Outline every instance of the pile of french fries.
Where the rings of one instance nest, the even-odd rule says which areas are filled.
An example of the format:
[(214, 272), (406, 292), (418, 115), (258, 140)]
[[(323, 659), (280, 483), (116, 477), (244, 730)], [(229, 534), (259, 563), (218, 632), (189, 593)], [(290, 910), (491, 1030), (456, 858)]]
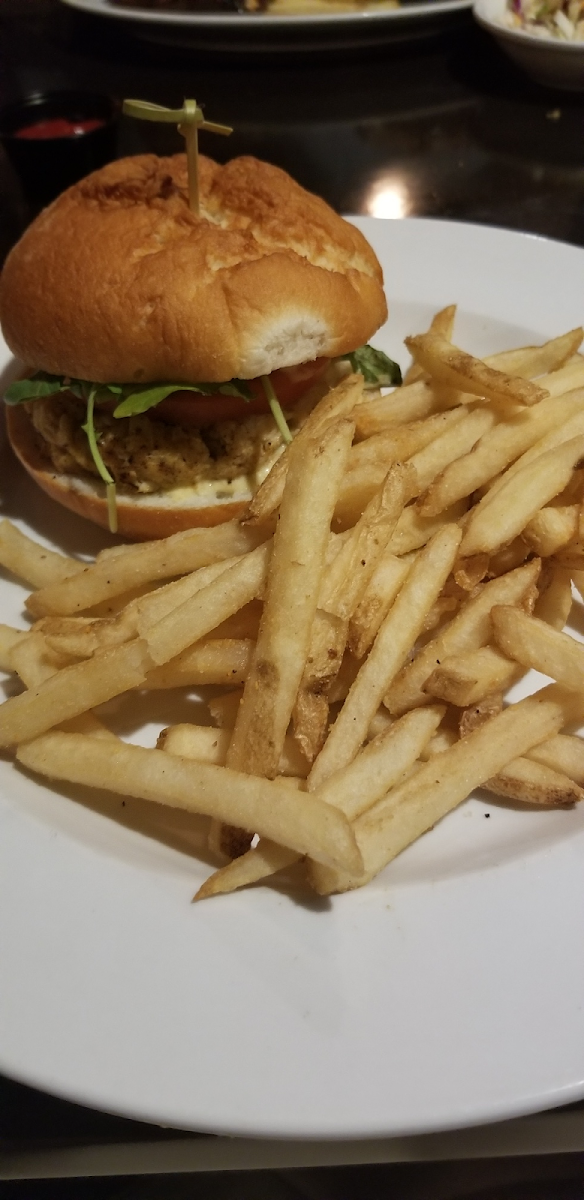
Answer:
[[(406, 340), (414, 360), (403, 387), (385, 395), (367, 393), (360, 375), (346, 375), (319, 400), (254, 497), (244, 521), (179, 533), (163, 541), (112, 547), (89, 566), (36, 545), (7, 520), (0, 524), (0, 564), (34, 588), (25, 604), (34, 622), (29, 631), (0, 626), (0, 667), (17, 674), (24, 689), (0, 705), (0, 746), (36, 774), (151, 802), (154, 811), (181, 810), (187, 821), (206, 818), (206, 848), (220, 865), (196, 894), (198, 899), (232, 891), (291, 868), (323, 896), (361, 886), (479, 787), (524, 805), (568, 806), (584, 798), (584, 741), (569, 730), (584, 720), (584, 646), (563, 629), (584, 588), (584, 358), (579, 353), (584, 331), (577, 329), (537, 347), (524, 347), (479, 360), (452, 344), (454, 305), (436, 314), (427, 333)], [(108, 728), (98, 707), (125, 692), (215, 685), (208, 703), (210, 725), (174, 725), (162, 731), (155, 749), (129, 744)], [(505, 693), (531, 667), (555, 681), (524, 700), (505, 704)]]

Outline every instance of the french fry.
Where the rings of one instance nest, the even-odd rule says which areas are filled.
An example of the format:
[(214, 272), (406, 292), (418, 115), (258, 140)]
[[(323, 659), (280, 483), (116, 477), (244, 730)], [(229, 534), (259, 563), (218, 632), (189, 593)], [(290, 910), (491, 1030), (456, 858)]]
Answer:
[[(486, 364), (513, 375), (517, 375), (530, 379), (552, 372), (556, 372), (567, 364), (577, 352), (584, 336), (584, 331), (579, 327), (538, 346), (527, 346), (501, 352), (483, 359)], [(579, 361), (584, 368), (584, 360)]]
[[(56, 653), (49, 647), (43, 634), (37, 631), (26, 634), (13, 648), (13, 668), (28, 689), (37, 687), (70, 663), (69, 657)], [(117, 741), (116, 735), (105, 726), (90, 710), (61, 723), (61, 728), (66, 731), (83, 733), (96, 737)]]
[(101, 740), (106, 740), (110, 742), (119, 742), (120, 740), (116, 734), (104, 725), (104, 724), (92, 711), (88, 711), (66, 721), (62, 722), (58, 729), (64, 732), (77, 733)]
[(584, 691), (584, 646), (568, 635), (553, 629), (542, 621), (510, 607), (494, 607), (491, 616), (495, 638), (503, 653), (526, 667), (531, 667), (554, 679), (568, 690)]
[(93, 658), (64, 668), (35, 687), (4, 702), (0, 707), (0, 746), (9, 747), (34, 738), (64, 721), (69, 720), (126, 691), (143, 684), (149, 664), (147, 649), (143, 641), (138, 640), (97, 653)]
[[(552, 450), (573, 439), (584, 435), (584, 407), (580, 407), (567, 418), (562, 421), (561, 417), (566, 415), (563, 406), (556, 401), (555, 406), (555, 419), (551, 429), (509, 466), (504, 472), (493, 479), (483, 497), (484, 501), (495, 496), (502, 487), (507, 485), (512, 478), (545, 453)], [(579, 389), (577, 396), (584, 396), (584, 389)], [(566, 487), (571, 486), (572, 476), (568, 481)], [(542, 507), (546, 501), (542, 501)]]
[(126, 609), (123, 614), (112, 618), (53, 617), (43, 618), (35, 624), (35, 630), (43, 633), (47, 643), (56, 653), (79, 658), (91, 657), (97, 650), (121, 644), (136, 635), (136, 623), (130, 619)]
[(52, 733), (20, 746), (16, 757), (24, 766), (40, 774), (74, 783), (99, 787), (208, 816), (275, 840), (302, 855), (308, 853), (319, 862), (341, 864), (358, 871), (360, 858), (350, 826), (343, 814), (314, 797), (291, 789), (285, 785), (208, 764), (175, 757), (160, 750), (119, 743), (101, 742), (79, 734)]
[[(187, 724), (178, 724), (162, 731), (157, 742), (157, 747), (177, 756), (191, 758), (198, 761), (224, 766), (231, 737), (231, 730), (227, 728), (217, 728)], [(305, 778), (308, 772), (308, 763), (294, 739), (287, 735), (279, 764), (279, 774), (286, 777)]]
[(258, 882), (299, 861), (299, 854), (265, 838), (261, 838), (256, 846), (212, 874), (199, 889), (194, 897), (195, 902), (216, 895), (230, 893), (241, 888)]
[[(367, 745), (347, 768), (334, 774), (314, 794), (327, 803), (343, 812), (351, 821), (365, 811), (407, 774), (440, 723), (444, 710), (437, 706), (406, 715)], [(194, 899), (200, 899), (233, 890), (267, 877), (297, 860), (290, 858), (288, 851), (260, 839), (258, 845), (208, 879)]]
[(489, 572), (490, 560), (488, 555), (483, 554), (463, 559), (455, 566), (453, 573), (455, 582), (463, 591), (472, 592), (482, 581)]
[(397, 524), (388, 546), (389, 551), (398, 556), (405, 555), (426, 545), (431, 538), (447, 524), (451, 524), (461, 519), (466, 511), (466, 501), (460, 501), (438, 517), (428, 518), (422, 517), (414, 505), (405, 508)]
[(414, 764), (437, 729), (444, 715), (444, 707), (436, 704), (404, 715), (363, 747), (352, 761), (328, 777), (316, 788), (309, 782), (309, 790), (330, 804), (344, 812), (349, 820), (354, 821), (387, 793), (390, 788), (396, 785)]
[(515, 662), (511, 662), (504, 654), (492, 647), (486, 646), (457, 655), (447, 656), (431, 674), (423, 686), (423, 691), (430, 697), (440, 699), (457, 706), (462, 707), (476, 704), (492, 693), (504, 692), (513, 684), (522, 672)]
[(420, 754), (421, 761), (428, 761), (436, 755), (439, 754), (453, 746), (458, 739), (458, 732), (449, 725), (443, 724), (434, 736), (430, 740)]
[(82, 562), (47, 549), (26, 536), (11, 522), (7, 519), (0, 521), (0, 564), (21, 580), (35, 588), (43, 587), (79, 573), (85, 567)]
[[(153, 624), (215, 579), (240, 559), (236, 558), (200, 569), (139, 599), (130, 601), (120, 613), (110, 618), (58, 617), (45, 617), (35, 624), (35, 629), (44, 633), (47, 642), (56, 652), (81, 658), (91, 656), (96, 650), (123, 643), (138, 634), (144, 636)], [(215, 638), (227, 639), (256, 638), (261, 610), (259, 602), (251, 602), (213, 630)]]
[(58, 652), (48, 645), (45, 635), (39, 631), (31, 631), (17, 643), (13, 647), (11, 654), (11, 662), (12, 668), (19, 676), (26, 688), (34, 688), (66, 666), (71, 665), (72, 660), (69, 656)]
[(355, 822), (353, 828), (363, 857), (364, 871), (355, 875), (312, 867), (310, 875), (311, 883), (321, 895), (363, 886), (404, 849), (462, 802), (472, 790), (497, 774), (510, 761), (525, 754), (532, 747), (558, 733), (565, 719), (564, 707), (554, 691), (546, 688), (536, 695), (511, 706), (441, 754), (433, 757)]
[[(364, 511), (379, 493), (384, 483), (390, 462), (362, 465), (347, 471), (342, 483), (334, 514), (334, 528), (347, 535), (360, 519)], [(417, 494), (417, 485), (413, 471), (410, 476), (411, 480), (411, 494), (409, 499)]]
[(338, 674), (332, 685), (329, 695), (329, 700), (331, 704), (339, 703), (345, 699), (352, 685), (356, 678), (360, 668), (360, 663), (353, 656), (350, 651), (346, 651)]
[(515, 569), (525, 563), (531, 556), (529, 548), (520, 535), (508, 545), (497, 551), (495, 555), (489, 556), (489, 565), (487, 573), (488, 578), (495, 578)]
[(353, 444), (349, 458), (348, 475), (364, 467), (370, 468), (385, 467), (385, 473), (393, 462), (402, 462), (423, 449), (438, 437), (452, 429), (456, 425), (465, 420), (468, 412), (463, 406), (436, 413), (425, 419), (394, 427)]
[(347, 640), (349, 619), (352, 615), (390, 538), (411, 491), (413, 472), (407, 467), (396, 465), (391, 468), (379, 493), (373, 498), (348, 536), (334, 560), (325, 571), (322, 579), (317, 609), (313, 623), (308, 653), (293, 712), (294, 732), (309, 761), (313, 761), (325, 740), (329, 709), (328, 695), (341, 664)]
[(380, 626), (404, 582), (411, 565), (411, 560), (407, 558), (399, 558), (386, 549), (376, 568), (359, 604), (355, 610), (349, 624), (348, 645), (358, 660), (365, 655), (372, 644)]
[[(350, 415), (363, 397), (363, 380), (360, 375), (352, 374), (345, 378), (319, 402), (309, 415), (293, 440), (301, 446), (308, 446), (311, 440), (319, 437), (330, 424)], [(261, 524), (269, 520), (277, 510), (282, 499), (286, 477), (291, 456), (291, 446), (289, 446), (276, 462), (250, 503), (247, 515), (248, 524)]]
[(547, 394), (546, 389), (520, 377), (508, 375), (459, 349), (439, 333), (430, 332), (426, 334), (406, 338), (405, 342), (414, 359), (438, 382), (467, 394), (495, 401), (509, 401), (520, 404), (533, 405), (544, 399)]
[(147, 673), (144, 686), (149, 689), (166, 689), (174, 687), (220, 685), (226, 686), (243, 683), (249, 672), (255, 643), (250, 639), (219, 639), (212, 638), (202, 640), (189, 647), (163, 665), (154, 668)]
[[(433, 317), (429, 329), (430, 332), (435, 332), (446, 338), (447, 340), (451, 340), (453, 331), (456, 312), (456, 305), (449, 305), (436, 313)], [(424, 369), (414, 360), (404, 375), (404, 384), (406, 385), (414, 382), (419, 379), (424, 377)]]
[(263, 591), (272, 547), (270, 542), (259, 546), (218, 576), (214, 581), (195, 593), (167, 615), (145, 629), (144, 634), (152, 660), (157, 665), (162, 665), (205, 636)]
[(415, 469), (418, 483), (418, 494), (425, 491), (440, 472), (444, 471), (450, 463), (469, 453), (478, 441), (490, 431), (497, 422), (497, 412), (491, 407), (477, 407), (465, 414), (463, 418), (432, 441), (423, 449), (414, 454), (407, 462)]
[(541, 455), (502, 485), (494, 496), (487, 495), (470, 515), (461, 547), (461, 556), (473, 555), (479, 553), (493, 553), (519, 535), (536, 513), (566, 486), (573, 470), (584, 455), (584, 434), (557, 446)]
[(439, 626), (443, 625), (446, 618), (452, 618), (459, 607), (461, 602), (458, 597), (452, 596), (444, 595), (439, 597), (425, 618), (424, 625), (420, 635), (424, 636)]
[[(501, 784), (498, 793), (523, 803), (563, 805), (581, 799), (571, 788), (572, 784), (582, 785), (584, 781), (584, 743), (581, 738), (571, 735), (558, 734), (529, 750), (525, 756), (514, 760), (505, 766), (496, 778)], [(466, 736), (502, 709), (502, 702), (500, 694), (481, 704), (467, 709), (459, 719), (461, 736)], [(528, 759), (532, 764), (541, 764), (554, 772), (555, 779), (536, 774), (527, 764)], [(579, 720), (583, 716), (580, 704), (572, 713), (567, 709), (564, 696), (564, 709), (567, 724), (574, 719)], [(497, 793), (497, 786), (491, 787), (492, 780), (483, 786)], [(431, 740), (430, 747), (437, 742), (442, 731)]]
[(202, 566), (248, 552), (266, 538), (264, 533), (240, 527), (239, 522), (233, 521), (211, 528), (197, 528), (181, 532), (159, 542), (139, 544), (124, 548), (127, 552), (98, 558), (94, 564), (87, 566), (70, 578), (43, 587), (29, 598), (27, 606), (34, 617), (76, 614), (137, 588), (146, 583), (193, 571)]
[(523, 531), (522, 535), (532, 550), (540, 556), (545, 557), (551, 556), (568, 544), (576, 537), (578, 528), (579, 507), (576, 503), (568, 506), (548, 506), (540, 509), (528, 523)]
[(558, 734), (535, 747), (528, 752), (528, 757), (533, 760), (566, 775), (580, 786), (584, 786), (584, 741), (579, 737), (572, 735)]
[(310, 646), (311, 628), (317, 605), (334, 507), (350, 450), (354, 429), (352, 422), (344, 420), (326, 428), (320, 438), (307, 442), (297, 441), (290, 446), (288, 472), (280, 509), (262, 616), (254, 657), (237, 717), (227, 761), (230, 767), (270, 777), (275, 774)]
[(381, 626), (369, 655), (362, 667), (315, 763), (309, 777), (309, 789), (314, 790), (336, 771), (351, 762), (367, 735), (367, 730), (384, 694), (399, 670), (422, 629), (425, 618), (438, 596), (452, 568), (460, 543), (460, 531), (456, 525), (448, 525), (436, 534), (416, 559), (396, 600)]
[(309, 762), (313, 762), (325, 740), (329, 714), (329, 693), (340, 669), (347, 640), (349, 622), (319, 608), (315, 614), (312, 625), (309, 648), (304, 669), (294, 704), (292, 715), (294, 727), (294, 734)]
[(125, 609), (125, 624), (134, 629), (137, 634), (144, 636), (155, 625), (177, 609), (182, 604), (217, 580), (224, 572), (240, 563), (243, 556), (237, 556), (204, 566), (131, 601)]
[(551, 431), (556, 429), (558, 424), (583, 411), (584, 407), (584, 388), (558, 398), (551, 397), (529, 409), (524, 408), (485, 433), (469, 453), (451, 463), (431, 485), (426, 495), (422, 497), (418, 507), (425, 516), (434, 516), (456, 501), (470, 495), (495, 477)]
[(554, 701), (561, 705), (564, 712), (564, 727), (573, 726), (575, 725), (580, 726), (584, 720), (584, 693), (572, 691), (567, 689), (561, 685), (555, 683), (549, 685), (544, 689), (547, 695), (551, 697)]
[(478, 702), (462, 710), (459, 716), (459, 734), (461, 738), (465, 738), (483, 725), (494, 716), (500, 713), (503, 708), (503, 698), (502, 694), (491, 693)]
[(544, 385), (551, 396), (559, 397), (584, 385), (584, 356), (579, 353), (568, 358), (561, 368), (550, 368), (550, 372), (540, 377), (539, 382), (543, 381)]
[(381, 706), (374, 715), (370, 723), (367, 733), (367, 741), (371, 741), (380, 734), (385, 732), (394, 724), (394, 720), (390, 717), (385, 708)]
[(537, 560), (486, 584), (477, 595), (469, 599), (445, 629), (422, 649), (410, 664), (406, 665), (385, 696), (384, 702), (391, 714), (398, 715), (429, 700), (423, 688), (432, 673), (441, 664), (443, 659), (477, 650), (488, 643), (492, 636), (490, 616), (492, 607), (497, 604), (529, 604), (535, 600), (535, 587), (541, 566)]
[(389, 470), (379, 491), (373, 498), (354, 527), (349, 533), (334, 560), (327, 568), (322, 581), (318, 607), (344, 620), (349, 620), (357, 607), (381, 557), (386, 548), (415, 485), (415, 477), (411, 468), (397, 463)]
[(356, 406), (351, 415), (355, 422), (357, 439), (366, 438), (414, 421), (422, 420), (450, 406), (440, 401), (432, 384), (421, 378), (412, 384), (403, 386), (376, 400), (364, 400)]
[(568, 571), (574, 575), (580, 573), (584, 568), (584, 542), (579, 539), (572, 542), (557, 552), (554, 557), (554, 562), (560, 567)]
[[(368, 437), (407, 422), (423, 419), (436, 412), (466, 402), (470, 399), (467, 393), (456, 390), (448, 392), (437, 388), (431, 381), (419, 379), (373, 402), (364, 401), (352, 413), (356, 423), (358, 437)], [(572, 335), (568, 334), (538, 347), (526, 347), (486, 357), (483, 361), (486, 366), (528, 379), (544, 374), (549, 363), (548, 371), (558, 376), (556, 380), (546, 379), (544, 385), (549, 394), (554, 396), (584, 384), (584, 358), (573, 364), (564, 359), (564, 352), (575, 342), (563, 339), (571, 339)], [(557, 363), (562, 365), (558, 370)]]
[(584, 572), (575, 570), (570, 572), (571, 578), (582, 600), (584, 600)]
[(554, 565), (547, 578), (539, 579), (539, 595), (533, 611), (533, 615), (555, 629), (562, 631), (567, 622), (572, 608), (573, 601), (570, 572)]
[(12, 650), (21, 642), (27, 638), (29, 632), (16, 629), (4, 624), (0, 624), (0, 670), (8, 672), (13, 671), (12, 656)]
[(527, 757), (517, 757), (484, 785), (489, 792), (519, 802), (535, 806), (566, 807), (584, 799), (584, 791), (569, 777), (548, 766)]

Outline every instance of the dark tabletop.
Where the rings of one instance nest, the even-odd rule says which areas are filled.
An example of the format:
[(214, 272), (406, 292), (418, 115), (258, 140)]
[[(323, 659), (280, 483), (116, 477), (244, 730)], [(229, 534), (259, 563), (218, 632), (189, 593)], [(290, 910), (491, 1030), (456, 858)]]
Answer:
[[(201, 148), (220, 159), (247, 152), (280, 165), (342, 212), (375, 214), (380, 191), (395, 197), (402, 215), (450, 218), (528, 230), (584, 245), (584, 99), (575, 94), (548, 92), (527, 81), (465, 13), (445, 28), (413, 39), (353, 52), (237, 53), (165, 46), (136, 37), (136, 26), (75, 12), (54, 0), (0, 0), (0, 105), (42, 89), (85, 88), (122, 96), (139, 96), (175, 107), (194, 94), (212, 119), (235, 125), (230, 140), (201, 135)], [(152, 1136), (149, 1129), (52, 1100), (10, 1081), (0, 1081), (0, 1139), (9, 1144)], [(0, 149), (0, 257), (4, 255), (32, 215), (15, 176)], [(172, 127), (123, 120), (119, 130), (118, 153), (175, 152), (183, 141)]]
[[(236, 126), (230, 139), (201, 135), (202, 148), (218, 158), (250, 152), (282, 166), (341, 211), (367, 213), (384, 183), (398, 190), (406, 215), (462, 219), (538, 232), (584, 244), (584, 101), (578, 94), (549, 92), (531, 83), (503, 56), (492, 39), (476, 27), (469, 13), (432, 35), (351, 53), (217, 53), (195, 48), (172, 48), (137, 37), (138, 25), (83, 14), (52, 0), (2, 0), (0, 7), (0, 103), (45, 88), (75, 87), (148, 98), (167, 105), (181, 105), (184, 96), (196, 96), (212, 119)], [(118, 152), (174, 152), (184, 144), (174, 127), (122, 120)], [(0, 165), (1, 249), (4, 253), (27, 217), (12, 175), (3, 161)]]

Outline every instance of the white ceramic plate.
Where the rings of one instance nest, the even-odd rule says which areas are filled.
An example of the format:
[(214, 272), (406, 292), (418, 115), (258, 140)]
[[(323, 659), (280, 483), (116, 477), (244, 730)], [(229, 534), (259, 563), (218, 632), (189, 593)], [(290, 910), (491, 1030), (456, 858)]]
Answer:
[[(224, 1133), (307, 1138), (365, 1137), (429, 1131), (504, 1118), (584, 1096), (584, 811), (517, 811), (477, 797), (452, 814), (362, 891), (321, 902), (264, 887), (192, 906), (191, 896), (210, 869), (184, 853), (138, 833), (73, 800), (2, 762), (0, 776), (0, 1069), (25, 1082), (81, 1102), (147, 1120)], [(582, 322), (584, 301), (584, 250), (526, 235), (455, 223), (358, 220), (383, 262), (392, 319), (375, 340), (404, 362), (401, 338), (424, 327), (436, 307), (458, 300), (457, 341), (480, 354), (551, 336)], [(61, 548), (93, 551), (103, 538), (37, 493), (15, 468), (4, 467), (5, 513)], [(150, 745), (160, 725), (196, 712), (196, 701), (175, 702), (163, 692), (149, 702), (117, 705), (118, 728)], [(0, 584), (3, 621), (19, 621), (23, 591), (8, 579)]]
[(136, 23), (136, 31), (145, 36), (178, 44), (203, 40), (209, 46), (215, 36), (218, 49), (275, 49), (290, 50), (297, 47), (319, 50), (326, 46), (339, 48), (370, 44), (397, 37), (409, 36), (422, 25), (443, 20), (472, 5), (472, 0), (407, 0), (398, 9), (389, 10), (303, 15), (285, 15), (218, 13), (182, 13), (126, 8), (106, 0), (62, 0), (69, 6), (89, 13)]

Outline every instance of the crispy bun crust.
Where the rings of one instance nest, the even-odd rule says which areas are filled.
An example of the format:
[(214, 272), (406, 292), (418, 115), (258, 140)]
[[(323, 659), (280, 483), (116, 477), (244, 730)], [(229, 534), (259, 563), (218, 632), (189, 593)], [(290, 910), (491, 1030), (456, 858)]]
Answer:
[[(226, 502), (195, 499), (190, 503), (177, 503), (158, 495), (133, 497), (117, 494), (118, 533), (131, 539), (146, 540), (161, 538), (188, 528), (214, 526), (242, 516), (249, 505), (250, 495)], [(103, 485), (89, 476), (83, 477), (57, 473), (39, 452), (31, 422), (23, 406), (5, 407), (7, 433), (13, 450), (31, 477), (51, 498), (72, 511), (108, 530), (108, 514)]]
[(249, 157), (235, 158), (223, 166), (200, 156), (201, 217), (189, 210), (185, 155), (162, 158), (144, 155), (112, 162), (65, 192), (33, 222), (7, 258), (0, 282), (0, 319), (5, 339), (15, 355), (39, 369), (98, 382), (151, 381), (224, 381), (233, 377), (250, 378), (315, 358), (346, 353), (367, 341), (387, 317), (381, 267), (362, 234), (278, 168)]

